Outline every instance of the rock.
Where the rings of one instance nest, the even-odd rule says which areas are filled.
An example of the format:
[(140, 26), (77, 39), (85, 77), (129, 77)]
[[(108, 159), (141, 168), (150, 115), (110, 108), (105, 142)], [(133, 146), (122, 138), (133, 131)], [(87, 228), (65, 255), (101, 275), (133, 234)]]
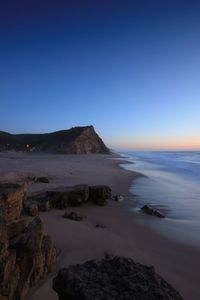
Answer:
[[(8, 278), (6, 282), (3, 278), (3, 283), (7, 282), (7, 286), (13, 291), (12, 297), (4, 298), (9, 300), (12, 299), (20, 299), (24, 297), (30, 287), (31, 287), (41, 279), (51, 270), (52, 266), (55, 261), (56, 257), (56, 250), (52, 243), (51, 238), (45, 235), (44, 228), (43, 224), (39, 217), (35, 217), (29, 224), (25, 229), (23, 233), (13, 239), (9, 241), (9, 254), (13, 253), (12, 263), (14, 267), (15, 272), (17, 272), (14, 279), (15, 284), (13, 289), (13, 278), (11, 272), (7, 276)], [(5, 273), (6, 269), (4, 265), (3, 272), (5, 278)], [(7, 261), (11, 262), (11, 258), (7, 257)], [(0, 295), (5, 292), (0, 289)], [(14, 253), (15, 255), (15, 261), (14, 258)]]
[(37, 177), (36, 180), (36, 182), (47, 183), (49, 183), (49, 181), (48, 177)]
[(111, 193), (112, 195), (111, 189), (110, 187), (102, 185), (99, 185), (95, 186), (91, 186), (90, 189), (90, 201), (95, 204), (101, 206), (103, 206), (107, 204), (107, 200), (110, 199), (111, 199)]
[(20, 217), (25, 199), (26, 197), (26, 192), (24, 184), (3, 183), (1, 183), (0, 186), (0, 209), (1, 209), (5, 219), (7, 223), (10, 223), (16, 220)]
[(123, 257), (112, 257), (114, 258), (103, 259), (99, 261), (92, 260), (81, 264), (70, 266), (68, 268), (64, 268), (60, 270), (56, 278), (53, 279), (53, 288), (57, 293), (60, 300), (67, 300), (69, 299), (78, 300), (82, 299), (87, 300), (117, 300), (131, 300), (135, 299), (140, 300), (171, 300), (169, 299), (178, 300), (182, 300), (182, 298), (178, 292), (160, 276), (155, 271), (153, 267), (149, 267), (135, 262), (132, 259)]
[(75, 221), (79, 221), (83, 220), (83, 217), (78, 214), (75, 212), (67, 212), (67, 210), (63, 216), (63, 218), (65, 218), (70, 219)]
[(37, 216), (38, 214), (38, 205), (36, 204), (30, 204), (30, 206), (28, 208), (28, 212), (30, 216)]
[(44, 200), (46, 201), (38, 202), (37, 206), (38, 204), (38, 210), (43, 212), (48, 211), (49, 211), (51, 207), (50, 208), (50, 204), (49, 200)]
[(163, 213), (156, 209), (149, 207), (151, 206), (145, 205), (140, 209), (143, 211), (143, 212), (149, 215), (156, 216), (160, 218), (164, 218), (165, 217)]
[(9, 239), (13, 238), (19, 235), (24, 231), (27, 226), (27, 224), (26, 220), (20, 219), (22, 220), (14, 221), (13, 223), (9, 224), (7, 228), (8, 236)]
[(104, 228), (106, 227), (100, 224), (96, 224), (95, 227), (98, 228)]
[[(25, 190), (23, 185), (13, 184), (1, 184), (0, 187), (0, 300), (19, 300), (23, 298), (28, 290), (32, 286), (46, 275), (50, 271), (55, 260), (57, 251), (53, 245), (50, 237), (45, 235), (43, 224), (39, 218), (35, 218), (27, 225), (25, 220), (19, 219), (23, 207), (26, 203), (25, 199), (26, 195)], [(37, 205), (28, 203), (31, 215), (35, 215), (37, 211)]]
[(124, 200), (124, 197), (121, 195), (115, 195), (115, 197), (114, 195), (112, 199), (117, 202), (120, 202)]
[(48, 199), (47, 194), (46, 192), (38, 192), (40, 193), (36, 193), (29, 195), (28, 202), (27, 200), (26, 206), (28, 206), (29, 207), (31, 203), (34, 204), (36, 204), (38, 206), (38, 210), (41, 211), (49, 211), (51, 207), (50, 202)]
[(69, 206), (79, 206), (86, 203), (88, 201), (89, 197), (89, 189), (88, 185), (78, 185), (70, 187), (56, 189), (52, 191), (47, 192), (47, 197), (50, 203), (51, 207), (60, 209), (64, 209), (68, 207)]
[(51, 238), (49, 235), (45, 235), (43, 238), (42, 243), (41, 250), (43, 254), (43, 266), (42, 277), (43, 277), (47, 274), (52, 271), (52, 267), (56, 259), (57, 255), (57, 251), (55, 247), (53, 246)]

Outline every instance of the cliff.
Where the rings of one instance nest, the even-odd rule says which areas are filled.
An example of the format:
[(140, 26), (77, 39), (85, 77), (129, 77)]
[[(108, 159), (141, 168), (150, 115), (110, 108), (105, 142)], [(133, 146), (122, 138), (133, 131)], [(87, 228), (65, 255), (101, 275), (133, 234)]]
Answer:
[(11, 150), (37, 152), (47, 152), (67, 154), (77, 154), (98, 153), (102, 153), (106, 154), (110, 153), (109, 149), (107, 148), (102, 140), (95, 131), (93, 126), (86, 126), (84, 127), (74, 127), (68, 130), (63, 130), (50, 133), (40, 134), (18, 134), (14, 135), (4, 132), (0, 131), (0, 150)]

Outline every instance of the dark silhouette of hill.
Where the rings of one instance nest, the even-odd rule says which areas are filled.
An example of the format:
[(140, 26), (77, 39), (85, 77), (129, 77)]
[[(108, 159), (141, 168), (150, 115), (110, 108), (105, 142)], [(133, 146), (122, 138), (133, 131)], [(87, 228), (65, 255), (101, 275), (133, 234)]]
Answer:
[(82, 127), (74, 127), (68, 130), (63, 130), (50, 133), (38, 134), (11, 134), (6, 132), (0, 131), (0, 148), (2, 151), (5, 150), (28, 151), (33, 152), (48, 152), (68, 154), (75, 154), (98, 153), (110, 153), (109, 149), (107, 148), (102, 140), (95, 131), (93, 126), (86, 126)]

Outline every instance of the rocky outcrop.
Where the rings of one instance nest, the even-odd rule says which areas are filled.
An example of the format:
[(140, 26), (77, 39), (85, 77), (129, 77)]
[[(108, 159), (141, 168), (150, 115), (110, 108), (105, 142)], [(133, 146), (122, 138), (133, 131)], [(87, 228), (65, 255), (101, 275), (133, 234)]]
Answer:
[(0, 248), (0, 299), (5, 300), (19, 300), (23, 298), (28, 290), (32, 286), (46, 275), (51, 269), (56, 257), (56, 250), (52, 243), (51, 238), (45, 234), (43, 225), (40, 219), (37, 217), (31, 221), (28, 225), (24, 227), (25, 223), (17, 224), (17, 231), (14, 225), (8, 229), (6, 222), (0, 217), (0, 241), (1, 239)]
[(56, 250), (49, 236), (45, 235), (43, 223), (38, 217), (33, 219), (28, 225), (24, 219), (20, 218), (23, 209), (26, 193), (23, 185), (13, 184), (1, 184), (0, 189), (0, 300), (20, 300), (34, 284), (45, 276), (50, 270), (56, 258)]
[(149, 215), (155, 216), (160, 218), (164, 218), (165, 216), (163, 213), (158, 210), (147, 205), (144, 205), (141, 209), (143, 212)]
[(79, 206), (86, 203), (88, 201), (89, 197), (89, 189), (88, 185), (77, 185), (70, 187), (60, 188), (47, 192), (47, 197), (50, 203), (51, 207), (61, 209), (65, 208), (68, 206)]
[(155, 271), (153, 267), (149, 267), (135, 262), (131, 259), (122, 257), (113, 257), (115, 258), (110, 258), (99, 261), (89, 261), (81, 265), (70, 266), (60, 270), (57, 276), (53, 281), (53, 288), (57, 293), (60, 300), (78, 300), (82, 299), (87, 300), (117, 300), (131, 300), (135, 299), (140, 300), (157, 300), (155, 299), (164, 300), (181, 300), (182, 298), (178, 292), (160, 276)]
[(107, 204), (108, 199), (111, 199), (112, 195), (112, 193), (111, 188), (107, 186), (102, 186), (99, 185), (95, 186), (91, 186), (90, 189), (90, 199), (92, 202), (93, 203), (100, 206), (103, 206)]
[(22, 134), (12, 135), (8, 133), (0, 131), (0, 150), (12, 150), (10, 149), (25, 151), (62, 153), (65, 154), (76, 154), (99, 153), (104, 153), (109, 154), (110, 152), (103, 142), (101, 138), (96, 133), (93, 126), (87, 126), (83, 127), (75, 127), (68, 130), (64, 130), (46, 134)]
[[(61, 188), (57, 188), (53, 190), (48, 191), (44, 194), (36, 196), (31, 201), (38, 204), (39, 211), (42, 204), (45, 205), (49, 205), (49, 207), (60, 209), (65, 209), (69, 206), (74, 206), (74, 207), (83, 205), (89, 202), (91, 202), (96, 205), (106, 205), (108, 201), (111, 197), (112, 192), (110, 187), (102, 185), (94, 186), (89, 186), (85, 184), (81, 185), (78, 185), (70, 187)], [(47, 203), (48, 200), (48, 204)]]
[(9, 183), (1, 183), (0, 186), (0, 209), (7, 223), (10, 223), (16, 220), (20, 217), (22, 210), (24, 201), (26, 197), (26, 191), (24, 185)]

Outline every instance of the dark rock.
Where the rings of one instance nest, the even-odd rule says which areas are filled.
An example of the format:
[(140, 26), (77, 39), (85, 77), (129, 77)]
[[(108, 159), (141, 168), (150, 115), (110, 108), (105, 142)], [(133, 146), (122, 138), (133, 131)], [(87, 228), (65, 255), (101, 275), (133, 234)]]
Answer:
[[(31, 195), (30, 194), (28, 200), (25, 205), (29, 207), (31, 203), (34, 204), (36, 204), (38, 206), (38, 210), (41, 211), (49, 211), (51, 207), (50, 202), (48, 199), (47, 194), (46, 192), (38, 192), (40, 193), (35, 193)], [(26, 210), (28, 209), (26, 208), (25, 208)]]
[(48, 211), (49, 211), (51, 207), (50, 208), (50, 204), (49, 200), (45, 200), (47, 201), (38, 202), (37, 206), (38, 204), (38, 210), (43, 212)]
[(75, 186), (57, 189), (47, 192), (47, 197), (49, 200), (51, 207), (61, 209), (67, 208), (69, 206), (79, 206), (86, 203), (88, 201), (89, 197), (89, 189), (88, 185), (77, 185)]
[(16, 220), (20, 217), (25, 199), (26, 197), (26, 192), (24, 184), (5, 183), (1, 183), (0, 186), (0, 208), (2, 212), (7, 223), (10, 223)]
[(106, 227), (100, 224), (96, 224), (95, 227), (98, 228), (104, 228)]
[(36, 204), (31, 203), (29, 207), (28, 208), (28, 212), (30, 216), (37, 216), (38, 214), (38, 205)]
[(117, 300), (131, 300), (135, 299), (140, 300), (182, 300), (182, 298), (178, 292), (160, 276), (155, 271), (153, 267), (149, 267), (135, 262), (131, 259), (122, 257), (115, 257), (108, 259), (103, 259), (99, 261), (92, 260), (82, 264), (71, 266), (60, 270), (57, 276), (53, 281), (53, 288), (58, 294), (60, 300), (78, 300), (82, 299), (87, 300)]
[(30, 181), (36, 182), (37, 181), (37, 177), (35, 176), (29, 176), (26, 178)]
[(8, 236), (9, 239), (13, 238), (19, 235), (24, 231), (27, 226), (27, 224), (26, 220), (20, 219), (22, 220), (14, 221), (13, 223), (9, 224), (7, 228)]
[(37, 177), (36, 180), (36, 182), (45, 183), (49, 183), (49, 181), (48, 177)]
[(117, 202), (120, 202), (124, 200), (124, 197), (121, 195), (116, 195), (112, 197), (113, 200)]
[(70, 219), (75, 221), (79, 221), (83, 220), (83, 217), (78, 214), (75, 212), (67, 212), (67, 210), (63, 216), (63, 218), (65, 218)]
[(156, 209), (149, 207), (151, 206), (145, 205), (140, 209), (143, 211), (143, 212), (149, 215), (156, 216), (160, 218), (164, 218), (165, 217), (163, 213)]
[(90, 201), (95, 204), (101, 206), (103, 206), (107, 204), (107, 200), (110, 199), (111, 199), (112, 194), (111, 189), (110, 187), (102, 185), (98, 185), (96, 186), (91, 186), (90, 189)]

